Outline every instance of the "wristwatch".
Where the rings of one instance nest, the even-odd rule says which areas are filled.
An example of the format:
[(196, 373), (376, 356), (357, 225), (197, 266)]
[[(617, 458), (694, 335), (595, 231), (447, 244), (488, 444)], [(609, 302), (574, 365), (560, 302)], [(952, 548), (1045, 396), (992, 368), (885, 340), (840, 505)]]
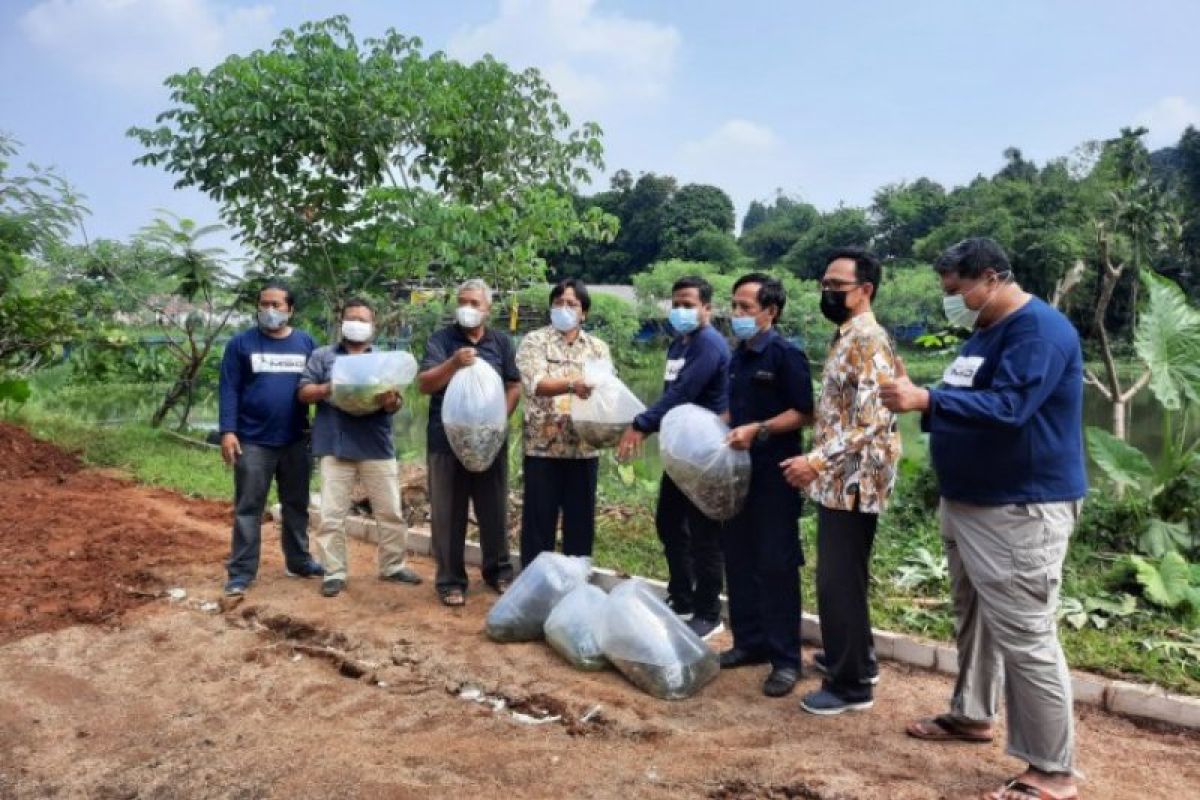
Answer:
[(758, 422), (758, 428), (755, 435), (755, 441), (758, 443), (765, 443), (770, 437), (770, 433), (765, 422)]
[(566, 394), (570, 395), (574, 394), (574, 381), (568, 381)]

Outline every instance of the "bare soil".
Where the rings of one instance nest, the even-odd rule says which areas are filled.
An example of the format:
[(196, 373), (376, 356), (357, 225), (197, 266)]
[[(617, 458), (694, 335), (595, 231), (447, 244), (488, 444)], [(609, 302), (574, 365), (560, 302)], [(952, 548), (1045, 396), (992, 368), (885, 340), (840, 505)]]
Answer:
[[(904, 737), (904, 721), (943, 709), (952, 684), (947, 677), (886, 663), (873, 711), (830, 719), (805, 716), (794, 697), (771, 701), (760, 694), (761, 668), (727, 672), (695, 699), (668, 704), (642, 694), (613, 673), (576, 673), (542, 644), (496, 645), (483, 637), (483, 619), (495, 596), (474, 587), (464, 610), (440, 607), (430, 585), (432, 564), (415, 558), (413, 565), (428, 581), (421, 587), (396, 586), (375, 580), (373, 547), (352, 541), (350, 588), (336, 600), (320, 598), (317, 582), (284, 578), (275, 529), (265, 525), (264, 565), (245, 602), (217, 607), (231, 511), (223, 504), (191, 500), (68, 464), (74, 459), (0, 426), (0, 453), (24, 452), (55, 469), (0, 480), (0, 798), (436, 798), (440, 797), (619, 798), (973, 798), (1021, 769), (1002, 745), (931, 745)], [(1080, 706), (1077, 714), (1083, 798), (1200, 797), (1200, 735), (1140, 724)], [(172, 600), (170, 588), (183, 588), (188, 596)], [(807, 676), (801, 691), (817, 685)]]

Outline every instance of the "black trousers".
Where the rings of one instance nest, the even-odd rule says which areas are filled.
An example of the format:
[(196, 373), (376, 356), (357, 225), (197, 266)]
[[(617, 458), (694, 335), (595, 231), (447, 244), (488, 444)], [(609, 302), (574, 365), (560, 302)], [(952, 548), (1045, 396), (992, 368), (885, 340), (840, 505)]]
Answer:
[(773, 667), (800, 670), (800, 568), (803, 563), (798, 521), (801, 508), (799, 492), (788, 485), (775, 459), (775, 463), (755, 463), (748, 496), (742, 511), (724, 526), (722, 538), (728, 587), (729, 615), (735, 648), (768, 658)]
[(595, 537), (595, 507), (599, 458), (551, 458), (526, 455), (523, 462), (524, 486), (520, 548), (522, 567), (527, 567), (542, 552), (555, 550), (558, 521), (561, 513), (563, 533), (562, 553), (569, 556), (591, 556)]
[(868, 599), (870, 558), (879, 515), (853, 511), (835, 510), (818, 505), (818, 557), (816, 573), (818, 602), (824, 650), (829, 673), (824, 688), (846, 700), (861, 701), (872, 698), (872, 688), (868, 680), (874, 658)]
[(661, 480), (656, 516), (657, 533), (663, 546), (669, 572), (668, 596), (674, 609), (680, 613), (693, 613), (702, 619), (719, 620), (723, 564), (720, 542), (721, 524), (707, 517), (689, 500), (665, 472)]
[(437, 566), (436, 589), (440, 592), (456, 589), (466, 591), (468, 584), (465, 562), (465, 548), (469, 502), (474, 505), (482, 553), (482, 577), (488, 583), (512, 576), (507, 534), (507, 446), (504, 446), (489, 469), (478, 473), (467, 470), (453, 453), (429, 452), (427, 458), (432, 546)]
[(286, 565), (289, 569), (300, 570), (311, 560), (307, 531), (310, 482), (310, 459), (307, 441), (303, 439), (285, 446), (271, 447), (245, 442), (234, 466), (235, 516), (231, 539), (231, 553), (227, 566), (228, 578), (252, 580), (256, 577), (261, 556), (261, 523), (272, 480), (276, 483), (283, 516), (281, 542)]

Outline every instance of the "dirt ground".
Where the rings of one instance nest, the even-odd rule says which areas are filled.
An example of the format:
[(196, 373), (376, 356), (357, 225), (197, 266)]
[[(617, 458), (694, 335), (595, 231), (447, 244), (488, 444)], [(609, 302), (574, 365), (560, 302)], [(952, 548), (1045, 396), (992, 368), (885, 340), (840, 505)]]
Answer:
[[(585, 798), (973, 798), (1020, 769), (999, 744), (930, 746), (904, 737), (901, 726), (910, 717), (942, 710), (952, 685), (947, 677), (886, 663), (873, 711), (829, 719), (804, 715), (794, 697), (772, 701), (760, 695), (761, 669), (726, 672), (695, 699), (670, 704), (643, 695), (614, 673), (574, 672), (542, 644), (495, 645), (482, 636), (483, 618), (494, 596), (473, 589), (466, 609), (451, 611), (438, 605), (431, 588), (384, 585), (373, 577), (373, 548), (353, 541), (349, 590), (336, 600), (320, 598), (317, 582), (284, 578), (274, 526), (265, 526), (264, 565), (246, 600), (233, 608), (217, 608), (230, 511), (224, 504), (191, 500), (92, 471), (0, 425), (0, 454), (24, 451), (42, 470), (0, 475), (0, 798), (403, 798), (474, 797)], [(1200, 798), (1200, 735), (1141, 725), (1082, 706), (1077, 713), (1083, 798)], [(414, 559), (414, 567), (429, 580), (432, 564)]]

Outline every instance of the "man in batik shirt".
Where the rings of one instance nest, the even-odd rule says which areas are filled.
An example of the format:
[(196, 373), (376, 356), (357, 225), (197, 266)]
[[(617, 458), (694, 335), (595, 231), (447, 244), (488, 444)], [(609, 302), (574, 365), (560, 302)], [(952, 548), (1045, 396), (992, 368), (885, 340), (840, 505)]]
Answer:
[(878, 519), (893, 488), (901, 447), (893, 416), (880, 402), (879, 389), (895, 376), (895, 357), (886, 331), (879, 325), (870, 309), (882, 278), (880, 261), (873, 254), (855, 247), (832, 253), (822, 280), (821, 310), (839, 328), (824, 367), (821, 395), (817, 407), (812, 452), (783, 462), (786, 476), (791, 485), (802, 487), (818, 506), (817, 589), (824, 652), (814, 655), (815, 668), (826, 676), (821, 690), (805, 695), (800, 706), (810, 713), (828, 715), (870, 708), (873, 702), (873, 685), (878, 682), (878, 667), (874, 655), (868, 603), (869, 561)]

